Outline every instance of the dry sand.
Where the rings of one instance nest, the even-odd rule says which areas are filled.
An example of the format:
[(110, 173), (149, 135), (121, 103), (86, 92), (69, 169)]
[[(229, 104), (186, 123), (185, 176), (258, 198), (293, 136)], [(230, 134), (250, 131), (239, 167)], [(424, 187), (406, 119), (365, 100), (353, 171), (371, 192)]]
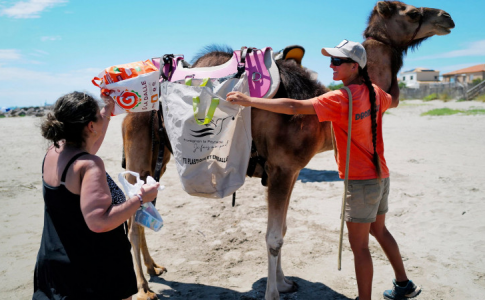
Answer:
[[(387, 160), (391, 173), (390, 211), (387, 216), (387, 224), (400, 246), (409, 277), (425, 289), (419, 299), (485, 299), (485, 165), (483, 157), (485, 150), (485, 115), (459, 115), (436, 117), (423, 117), (420, 113), (435, 108), (445, 107), (466, 109), (472, 107), (485, 108), (485, 102), (423, 102), (416, 100), (402, 102), (399, 108), (391, 110), (384, 119), (384, 134)], [(166, 223), (160, 232), (147, 231), (148, 246), (155, 260), (170, 271), (160, 277), (147, 277), (152, 290), (164, 299), (263, 299), (267, 273), (267, 260), (265, 243), (266, 217), (265, 189), (260, 184), (260, 180), (248, 178), (246, 184), (238, 191), (236, 207), (231, 207), (231, 198), (216, 200), (190, 197), (182, 189), (172, 160), (161, 181), (167, 189), (159, 195), (157, 207)], [(344, 241), (342, 271), (337, 271), (337, 251), (340, 203), (343, 182), (337, 179), (335, 162), (330, 151), (316, 156), (301, 173), (294, 189), (288, 215), (288, 229), (282, 254), (285, 274), (297, 282), (301, 290), (292, 294), (282, 295), (281, 299), (354, 299), (357, 294), (352, 255), (348, 241)], [(0, 217), (0, 291), (1, 299), (31, 299), (33, 272), (43, 225), (43, 206), (41, 182), (41, 164), (47, 144), (40, 136), (39, 117), (0, 118)], [(105, 141), (99, 153), (113, 179), (121, 170), (121, 116), (114, 117)], [(381, 299), (383, 290), (391, 288), (392, 269), (375, 240), (371, 238), (370, 245), (374, 261), (373, 299)]]

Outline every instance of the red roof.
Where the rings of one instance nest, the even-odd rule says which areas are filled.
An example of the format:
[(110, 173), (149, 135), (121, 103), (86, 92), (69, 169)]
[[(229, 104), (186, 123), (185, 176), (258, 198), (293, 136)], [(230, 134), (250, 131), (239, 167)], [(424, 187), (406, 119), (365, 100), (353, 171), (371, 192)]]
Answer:
[(477, 65), (470, 67), (466, 68), (455, 71), (450, 72), (445, 74), (442, 75), (444, 76), (449, 75), (453, 75), (466, 73), (470, 73), (485, 72), (485, 64), (479, 64), (481, 65)]

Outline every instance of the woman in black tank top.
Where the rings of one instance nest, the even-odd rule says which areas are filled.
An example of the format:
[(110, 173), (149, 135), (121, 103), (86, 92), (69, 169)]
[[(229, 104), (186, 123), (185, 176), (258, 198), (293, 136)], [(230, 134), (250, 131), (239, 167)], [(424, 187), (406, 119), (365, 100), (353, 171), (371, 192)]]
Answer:
[(153, 201), (156, 196), (158, 184), (152, 186), (144, 185), (137, 196), (126, 199), (123, 193), (106, 172), (102, 160), (95, 155), (103, 141), (114, 105), (113, 100), (109, 97), (102, 97), (106, 105), (100, 110), (95, 99), (83, 93), (75, 92), (57, 99), (53, 112), (48, 114), (42, 125), (42, 135), (54, 143), (47, 152), (42, 167), (45, 209), (43, 234), (35, 268), (33, 299), (130, 299), (137, 291), (136, 280), (130, 251), (131, 246), (127, 237), (126, 220), (135, 213), (142, 203)]

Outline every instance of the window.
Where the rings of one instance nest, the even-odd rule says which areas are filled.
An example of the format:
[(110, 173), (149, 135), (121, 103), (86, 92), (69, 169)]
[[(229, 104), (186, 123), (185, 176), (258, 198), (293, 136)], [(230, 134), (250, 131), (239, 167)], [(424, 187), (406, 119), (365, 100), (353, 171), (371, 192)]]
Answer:
[(434, 79), (437, 80), (438, 80), (438, 76), (434, 76)]
[(474, 77), (474, 75), (473, 74), (469, 76), (469, 81), (473, 81)]
[(407, 77), (403, 76), (403, 81), (407, 80), (405, 78)]
[(413, 76), (411, 74), (410, 79), (411, 80), (413, 80)]

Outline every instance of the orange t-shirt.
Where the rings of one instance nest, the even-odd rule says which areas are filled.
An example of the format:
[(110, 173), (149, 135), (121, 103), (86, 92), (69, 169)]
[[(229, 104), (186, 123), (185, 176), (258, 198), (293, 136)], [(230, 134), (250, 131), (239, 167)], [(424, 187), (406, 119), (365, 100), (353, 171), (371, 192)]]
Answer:
[[(349, 170), (349, 180), (364, 180), (377, 178), (377, 174), (373, 162), (373, 155), (374, 151), (373, 147), (372, 138), (369, 92), (366, 84), (348, 86), (352, 93), (353, 99), (353, 112)], [(338, 152), (336, 159), (338, 164), (339, 178), (345, 178), (346, 147), (347, 148), (348, 115), (349, 101), (347, 92), (343, 89), (340, 90), (332, 91), (311, 99), (313, 105), (320, 122), (327, 121), (331, 121), (335, 132), (336, 145)], [(391, 96), (375, 85), (373, 85), (376, 93), (377, 125), (377, 139), (376, 148), (380, 158), (381, 168), (381, 178), (385, 178), (389, 177), (389, 173), (384, 156), (384, 147), (382, 135), (382, 114), (389, 108), (392, 101)]]

